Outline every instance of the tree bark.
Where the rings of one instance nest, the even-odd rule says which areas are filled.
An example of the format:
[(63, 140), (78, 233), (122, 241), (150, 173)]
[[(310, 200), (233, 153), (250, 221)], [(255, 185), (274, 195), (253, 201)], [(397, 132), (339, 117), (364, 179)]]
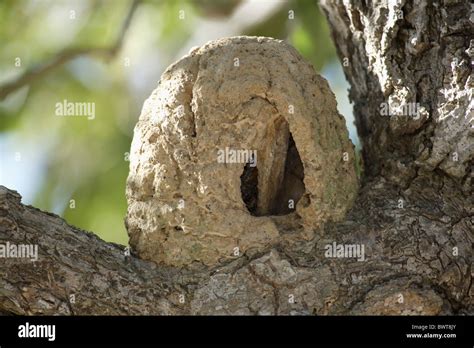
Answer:
[[(358, 131), (363, 143), (363, 156), (367, 176), (382, 175), (402, 185), (406, 185), (420, 169), (431, 172), (437, 171), (456, 179), (467, 193), (472, 184), (474, 157), (473, 127), (474, 123), (473, 104), (474, 78), (472, 72), (472, 62), (474, 58), (474, 24), (470, 20), (471, 6), (468, 0), (450, 1), (408, 1), (404, 0), (371, 2), (361, 1), (323, 0), (321, 4), (332, 29), (332, 34), (347, 78), (351, 85), (350, 98), (354, 103), (354, 112)], [(402, 105), (415, 106), (420, 110), (415, 117), (399, 111), (390, 117), (380, 115), (385, 106), (393, 110)]]
[[(370, 7), (363, 1), (323, 1), (321, 5), (327, 15), (338, 51), (351, 87), (350, 95), (353, 102), (357, 128), (362, 139), (365, 177), (355, 204), (343, 222), (326, 224), (312, 241), (295, 245), (283, 244), (257, 255), (246, 254), (217, 268), (184, 269), (168, 268), (127, 255), (124, 247), (102, 241), (94, 235), (71, 226), (59, 217), (22, 204), (17, 193), (2, 187), (0, 191), (0, 244), (36, 244), (40, 248), (38, 261), (10, 258), (0, 259), (0, 312), (4, 314), (308, 314), (474, 314), (473, 263), (474, 203), (472, 197), (473, 142), (472, 137), (472, 83), (473, 26), (469, 19), (470, 8), (467, 1), (434, 1), (378, 3)], [(335, 242), (339, 244), (356, 244), (365, 246), (365, 260), (326, 257), (326, 246)], [(419, 118), (408, 115), (380, 116), (383, 102), (394, 108), (399, 103), (420, 103)]]

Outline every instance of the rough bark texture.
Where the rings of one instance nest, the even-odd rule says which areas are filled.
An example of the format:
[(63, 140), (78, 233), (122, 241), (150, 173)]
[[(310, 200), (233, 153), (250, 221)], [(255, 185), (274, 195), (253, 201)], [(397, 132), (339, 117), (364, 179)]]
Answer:
[[(472, 23), (468, 22), (470, 10), (466, 2), (446, 1), (418, 2), (416, 7), (403, 1), (389, 5), (381, 2), (369, 7), (362, 1), (329, 1), (321, 4), (327, 14), (342, 61), (347, 58), (346, 74), (350, 82), (357, 126), (364, 145), (365, 180), (354, 205), (343, 222), (326, 224), (316, 231), (314, 239), (291, 247), (281, 244), (252, 256), (246, 255), (217, 268), (190, 271), (160, 266), (132, 257), (125, 257), (123, 247), (105, 243), (93, 235), (70, 226), (58, 217), (21, 204), (18, 194), (3, 188), (0, 195), (0, 243), (38, 243), (40, 252), (38, 262), (5, 259), (0, 261), (0, 312), (15, 314), (136, 314), (140, 313), (183, 314), (474, 314), (473, 263), (474, 203), (472, 199), (472, 130), (469, 125), (472, 76)], [(380, 117), (380, 104), (398, 99), (419, 102), (424, 107), (418, 120), (405, 117)], [(353, 258), (327, 258), (324, 247), (332, 242), (365, 245), (366, 259), (362, 263)], [(403, 19), (397, 19), (397, 8), (403, 12)], [(449, 88), (448, 98), (438, 92)], [(71, 303), (69, 294), (75, 294), (75, 304)], [(453, 68), (453, 57), (459, 57)]]
[[(474, 58), (474, 24), (470, 19), (472, 6), (467, 0), (441, 1), (422, 0), (418, 1), (384, 1), (370, 2), (362, 1), (322, 0), (321, 5), (327, 16), (346, 76), (351, 85), (350, 97), (353, 102), (357, 128), (363, 142), (363, 153), (368, 175), (384, 175), (403, 185), (416, 176), (418, 170), (439, 171), (457, 180), (467, 193), (472, 187), (474, 156), (474, 115), (472, 62)], [(419, 110), (415, 115), (408, 115), (401, 106), (415, 104)], [(381, 116), (382, 109), (387, 107), (393, 111), (391, 116)]]

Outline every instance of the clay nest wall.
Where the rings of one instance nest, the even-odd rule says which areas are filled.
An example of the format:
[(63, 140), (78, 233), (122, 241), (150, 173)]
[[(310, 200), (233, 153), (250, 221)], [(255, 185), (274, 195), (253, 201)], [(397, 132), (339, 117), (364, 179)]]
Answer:
[(126, 221), (132, 248), (143, 258), (174, 266), (190, 265), (196, 263), (213, 266), (243, 255), (264, 251), (284, 240), (310, 240), (325, 221), (342, 219), (355, 198), (358, 187), (354, 164), (354, 150), (342, 117), (337, 111), (335, 98), (326, 81), (290, 46), (282, 41), (264, 37), (233, 37), (212, 42), (192, 51), (164, 72), (157, 88), (146, 101), (135, 129), (130, 156), (130, 172), (127, 182), (128, 211)]

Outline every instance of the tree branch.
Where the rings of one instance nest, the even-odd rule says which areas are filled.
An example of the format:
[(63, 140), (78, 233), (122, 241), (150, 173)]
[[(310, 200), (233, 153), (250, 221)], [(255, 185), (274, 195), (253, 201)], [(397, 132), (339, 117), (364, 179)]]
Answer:
[(38, 260), (15, 258), (0, 258), (0, 313), (9, 314), (103, 314), (107, 315), (120, 314), (167, 314), (172, 308), (174, 313), (180, 313), (180, 308), (172, 303), (172, 291), (179, 294), (179, 286), (175, 282), (175, 289), (171, 288), (170, 283), (176, 273), (164, 268), (158, 268), (152, 263), (140, 260), (132, 256), (126, 256), (125, 248), (116, 244), (106, 243), (93, 234), (80, 230), (69, 225), (56, 215), (42, 212), (32, 207), (21, 205), (19, 194), (0, 186), (0, 244), (7, 245), (38, 245)]
[(141, 0), (133, 0), (126, 17), (122, 24), (116, 40), (110, 47), (97, 47), (75, 48), (68, 48), (59, 52), (48, 61), (39, 65), (29, 69), (12, 81), (7, 83), (0, 87), (0, 100), (4, 100), (11, 93), (25, 86), (33, 83), (50, 73), (54, 70), (72, 60), (84, 55), (94, 55), (108, 59), (114, 58), (121, 48), (123, 44), (126, 33), (130, 25), (133, 16), (138, 5)]
[[(243, 255), (215, 269), (196, 268), (192, 270), (169, 268), (126, 255), (124, 246), (103, 242), (95, 235), (69, 225), (58, 216), (21, 204), (19, 194), (0, 185), (0, 246), (38, 245), (38, 261), (0, 256), (0, 314), (84, 315), (193, 314), (319, 314), (439, 314), (472, 313), (474, 309), (471, 267), (473, 259), (472, 240), (472, 205), (461, 199), (453, 183), (445, 183), (440, 189), (440, 181), (433, 177), (420, 176), (403, 192), (382, 180), (369, 183), (364, 187), (353, 209), (344, 222), (326, 225), (317, 238), (304, 245), (280, 245), (260, 255)], [(365, 259), (362, 263), (353, 258), (328, 258), (325, 254), (325, 246), (334, 242), (341, 244), (359, 244), (365, 246)], [(406, 207), (399, 209), (395, 199), (402, 195)], [(458, 247), (458, 254), (453, 256), (453, 247)]]

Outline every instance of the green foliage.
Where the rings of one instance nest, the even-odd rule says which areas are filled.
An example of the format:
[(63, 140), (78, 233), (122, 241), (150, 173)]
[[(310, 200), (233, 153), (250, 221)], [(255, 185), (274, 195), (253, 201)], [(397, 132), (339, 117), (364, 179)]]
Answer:
[(293, 44), (305, 58), (309, 60), (319, 72), (325, 64), (336, 58), (336, 53), (334, 45), (330, 38), (330, 33), (328, 25), (316, 2), (311, 0), (294, 0), (295, 16), (298, 19), (297, 24), (291, 35), (291, 39)]

